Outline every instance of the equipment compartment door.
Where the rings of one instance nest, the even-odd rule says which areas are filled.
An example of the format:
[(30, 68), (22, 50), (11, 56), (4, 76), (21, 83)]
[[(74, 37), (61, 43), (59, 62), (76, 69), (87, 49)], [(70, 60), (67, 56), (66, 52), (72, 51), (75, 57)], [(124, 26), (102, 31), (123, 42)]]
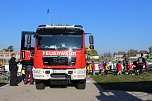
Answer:
[(32, 53), (34, 50), (34, 43), (35, 37), (34, 39), (35, 32), (23, 31), (22, 30), (21, 43), (21, 59), (26, 60), (30, 60), (31, 58)]

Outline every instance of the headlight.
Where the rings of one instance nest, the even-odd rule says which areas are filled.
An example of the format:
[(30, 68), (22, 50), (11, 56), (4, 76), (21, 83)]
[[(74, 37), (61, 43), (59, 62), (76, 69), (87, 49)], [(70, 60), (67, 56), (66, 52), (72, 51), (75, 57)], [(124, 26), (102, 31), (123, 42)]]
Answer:
[(79, 70), (78, 69), (77, 74), (84, 74), (85, 72), (85, 70)]

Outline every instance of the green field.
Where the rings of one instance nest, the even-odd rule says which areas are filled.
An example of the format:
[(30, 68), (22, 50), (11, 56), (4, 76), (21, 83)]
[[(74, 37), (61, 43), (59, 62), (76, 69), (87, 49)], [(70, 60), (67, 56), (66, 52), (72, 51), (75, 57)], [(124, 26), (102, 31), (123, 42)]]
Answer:
[(123, 75), (123, 74), (119, 76), (116, 76), (114, 72), (110, 72), (108, 75), (108, 76), (97, 75), (93, 76), (91, 75), (92, 78), (105, 90), (118, 90), (133, 91), (139, 91), (148, 92), (152, 93), (152, 71), (150, 71), (146, 74), (144, 74), (144, 73), (140, 75)]

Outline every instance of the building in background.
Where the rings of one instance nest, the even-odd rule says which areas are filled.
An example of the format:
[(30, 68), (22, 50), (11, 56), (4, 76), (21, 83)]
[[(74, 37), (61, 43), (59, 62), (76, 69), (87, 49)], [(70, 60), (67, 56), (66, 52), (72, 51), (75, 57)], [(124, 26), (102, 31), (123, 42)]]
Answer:
[(115, 59), (113, 60), (121, 61), (125, 58), (123, 57), (126, 57), (127, 53), (125, 52), (117, 52), (119, 53), (114, 53), (113, 58)]
[(149, 53), (145, 50), (142, 50), (137, 53), (139, 54), (136, 54), (136, 57), (140, 57), (141, 56), (141, 52), (145, 58)]
[(16, 54), (17, 61), (20, 57), (20, 54), (19, 49), (17, 49), (12, 52), (10, 52), (3, 50), (0, 51), (0, 67), (2, 67), (9, 64), (9, 59), (11, 58), (11, 54), (14, 53)]

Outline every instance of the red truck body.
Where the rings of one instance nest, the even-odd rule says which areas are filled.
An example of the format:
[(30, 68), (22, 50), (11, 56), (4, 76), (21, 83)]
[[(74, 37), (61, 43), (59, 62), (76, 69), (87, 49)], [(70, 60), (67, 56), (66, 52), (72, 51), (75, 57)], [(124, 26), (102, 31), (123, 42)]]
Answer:
[(28, 64), (33, 65), (34, 69), (33, 70), (33, 76), (35, 80), (35, 84), (37, 89), (44, 89), (46, 84), (46, 83), (50, 85), (66, 85), (73, 84), (79, 89), (85, 89), (86, 83), (86, 67), (85, 46), (85, 34), (82, 26), (76, 25), (72, 26), (54, 25), (41, 25), (37, 28), (36, 32), (22, 32), (21, 49), (21, 57), (23, 65), (23, 66), (30, 65)]

